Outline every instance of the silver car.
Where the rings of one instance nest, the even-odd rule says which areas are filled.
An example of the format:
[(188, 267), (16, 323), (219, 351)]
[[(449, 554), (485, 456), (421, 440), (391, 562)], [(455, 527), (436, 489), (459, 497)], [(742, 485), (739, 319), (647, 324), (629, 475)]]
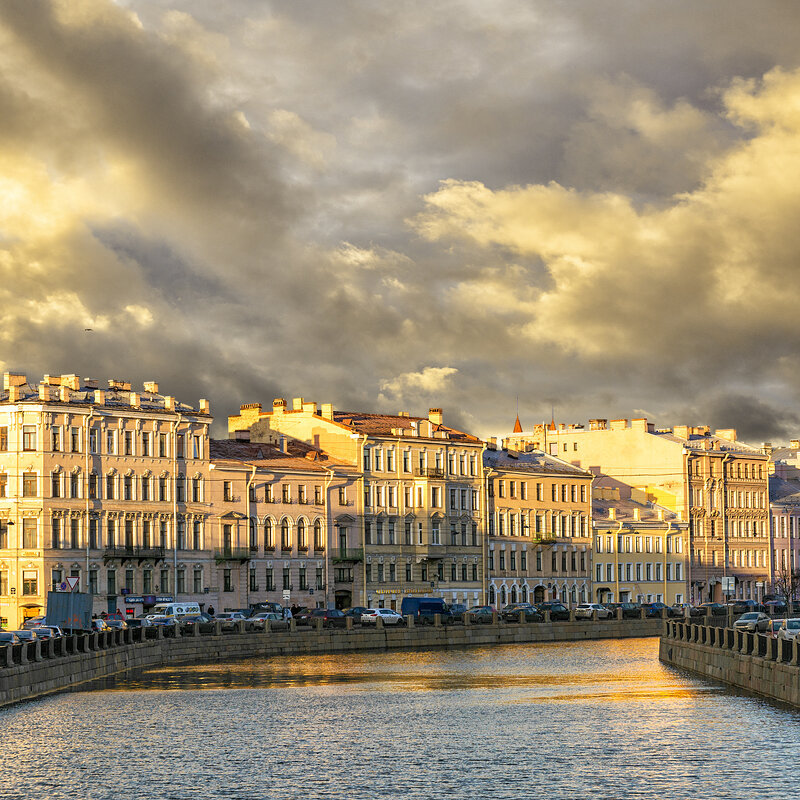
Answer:
[(773, 623), (777, 638), (791, 641), (800, 636), (800, 618), (789, 618), (781, 620), (774, 620)]
[(734, 622), (733, 626), (735, 630), (742, 630), (750, 632), (765, 632), (770, 624), (770, 617), (762, 612), (747, 612)]

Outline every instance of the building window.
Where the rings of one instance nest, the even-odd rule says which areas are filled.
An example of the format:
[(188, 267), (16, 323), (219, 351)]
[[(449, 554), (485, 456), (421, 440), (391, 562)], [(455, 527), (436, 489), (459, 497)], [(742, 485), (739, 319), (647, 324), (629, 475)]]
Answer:
[(198, 551), (202, 549), (202, 522), (198, 519), (193, 519), (193, 535), (192, 550)]
[(275, 549), (274, 532), (274, 528), (273, 523), (270, 519), (266, 519), (263, 526), (264, 547), (265, 551), (271, 551)]
[(249, 569), (249, 592), (255, 592), (259, 590), (257, 583), (256, 570), (254, 566)]
[(89, 521), (89, 549), (98, 549), (98, 519), (90, 516)]
[(36, 426), (32, 425), (23, 425), (23, 451), (35, 451), (37, 445)]
[(320, 521), (317, 519), (314, 523), (314, 549), (318, 551), (324, 550), (324, 541), (322, 531), (322, 526)]
[(160, 591), (165, 594), (169, 593), (170, 589), (170, 574), (168, 569), (162, 569), (160, 572)]
[(284, 567), (282, 571), (282, 578), (283, 590), (291, 590), (290, 571), (290, 567)]
[(70, 519), (70, 548), (74, 550), (76, 549), (80, 549), (80, 535), (79, 520), (76, 516)]
[(37, 475), (33, 472), (23, 472), (23, 497), (37, 497)]
[(316, 573), (315, 577), (316, 581), (316, 590), (325, 590), (324, 577), (324, 569), (321, 567), (316, 568)]
[(307, 531), (305, 520), (299, 519), (297, 522), (297, 534), (298, 550), (306, 551), (308, 550)]
[(22, 545), (24, 549), (36, 549), (38, 545), (37, 538), (37, 519), (26, 517), (22, 519)]
[(117, 591), (116, 586), (116, 570), (110, 568), (107, 572), (107, 593), (110, 595), (116, 595)]
[(158, 497), (159, 501), (163, 502), (168, 501), (168, 482), (166, 477), (159, 477), (158, 482)]
[(265, 590), (269, 592), (275, 590), (274, 571), (272, 567), (267, 567), (265, 571)]
[(97, 595), (99, 593), (98, 584), (98, 575), (96, 569), (90, 569), (88, 572), (88, 592), (93, 595)]
[(292, 548), (291, 535), (289, 523), (288, 519), (284, 518), (281, 522), (281, 546), (282, 550), (291, 550)]
[(34, 570), (23, 570), (22, 577), (22, 594), (26, 596), (38, 596), (38, 572)]
[(8, 451), (8, 426), (0, 426), (0, 451)]
[(177, 579), (176, 594), (186, 594), (186, 573), (185, 569), (177, 569)]
[(158, 442), (159, 440), (159, 457), (163, 458), (168, 457), (168, 439), (167, 434), (160, 432)]
[(51, 549), (60, 549), (61, 537), (60, 519), (54, 516), (51, 521)]
[(299, 575), (299, 590), (304, 591), (308, 589), (307, 580), (307, 571), (305, 566), (300, 566), (298, 571)]
[(231, 569), (223, 569), (223, 592), (233, 592), (232, 573)]

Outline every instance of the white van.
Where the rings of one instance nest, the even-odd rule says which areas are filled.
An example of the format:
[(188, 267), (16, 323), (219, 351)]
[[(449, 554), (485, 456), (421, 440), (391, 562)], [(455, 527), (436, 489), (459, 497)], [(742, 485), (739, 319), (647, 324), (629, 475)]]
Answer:
[(156, 616), (177, 617), (189, 614), (200, 614), (201, 610), (199, 604), (194, 602), (187, 602), (160, 603), (155, 605), (145, 617), (149, 620)]

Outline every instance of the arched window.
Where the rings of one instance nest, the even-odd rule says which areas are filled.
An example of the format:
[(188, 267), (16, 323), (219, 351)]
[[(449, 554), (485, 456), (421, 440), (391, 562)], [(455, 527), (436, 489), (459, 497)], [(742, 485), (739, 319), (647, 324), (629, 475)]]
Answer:
[(494, 586), (490, 586), (489, 591), (489, 604), (494, 605), (496, 599), (496, 595)]
[(320, 520), (316, 520), (313, 527), (314, 533), (314, 548), (316, 551), (320, 551), (324, 550), (324, 545), (322, 531), (322, 526)]
[(507, 602), (507, 598), (506, 589), (504, 585), (502, 588), (501, 586), (501, 601), (504, 606)]
[(300, 519), (297, 523), (297, 537), (298, 549), (304, 551), (308, 551), (307, 531), (305, 519)]
[(521, 589), (521, 602), (526, 603), (524, 602), (528, 602), (528, 587), (524, 584)]
[(288, 519), (284, 518), (281, 522), (281, 550), (292, 550), (290, 527)]
[(263, 526), (264, 542), (264, 547), (265, 551), (271, 551), (275, 549), (274, 530), (272, 519), (266, 519)]
[(516, 603), (517, 601), (517, 590), (516, 586), (512, 586), (511, 591), (511, 603)]
[(249, 546), (251, 552), (257, 552), (258, 548), (257, 533), (257, 522), (255, 518), (250, 518), (250, 537)]

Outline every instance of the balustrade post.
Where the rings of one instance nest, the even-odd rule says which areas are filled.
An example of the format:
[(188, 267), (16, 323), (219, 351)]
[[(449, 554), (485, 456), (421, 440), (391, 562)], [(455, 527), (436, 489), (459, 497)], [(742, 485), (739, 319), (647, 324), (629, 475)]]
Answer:
[(316, 632), (321, 632), (323, 629), (324, 620), (320, 617), (314, 618), (315, 628)]
[(472, 620), (471, 616), (467, 610), (465, 610), (463, 614), (463, 626), (468, 627), (472, 625)]
[(791, 664), (795, 666), (800, 666), (800, 641), (795, 637), (792, 641), (792, 651)]
[(617, 608), (616, 611), (616, 618), (619, 622), (623, 620), (623, 611), (621, 608)]
[[(376, 630), (383, 630), (384, 628), (384, 623), (382, 618), (379, 614), (376, 617)], [(439, 624), (441, 622), (437, 623), (435, 619), (435, 624)], [(435, 615), (438, 616), (440, 615)]]
[(13, 666), (13, 650), (12, 645), (6, 645), (1, 647), (0, 648), (0, 668), (7, 668)]
[(289, 622), (290, 622), (290, 626), (289, 629), (291, 633), (292, 633), (296, 632), (297, 628), (296, 620), (292, 617)]
[[(347, 631), (352, 630), (353, 626), (353, 618), (352, 616), (348, 616), (346, 617), (345, 628)], [(407, 625), (408, 623), (408, 616), (406, 619)]]
[(544, 622), (547, 623), (551, 623), (551, 614), (549, 610), (545, 610), (543, 613), (544, 617)]
[(43, 660), (42, 651), (42, 641), (37, 639), (33, 641), (33, 651), (34, 649), (33, 658), (34, 662), (39, 662)]
[(574, 622), (576, 621), (575, 610), (574, 608), (570, 608), (569, 613), (569, 622)]

